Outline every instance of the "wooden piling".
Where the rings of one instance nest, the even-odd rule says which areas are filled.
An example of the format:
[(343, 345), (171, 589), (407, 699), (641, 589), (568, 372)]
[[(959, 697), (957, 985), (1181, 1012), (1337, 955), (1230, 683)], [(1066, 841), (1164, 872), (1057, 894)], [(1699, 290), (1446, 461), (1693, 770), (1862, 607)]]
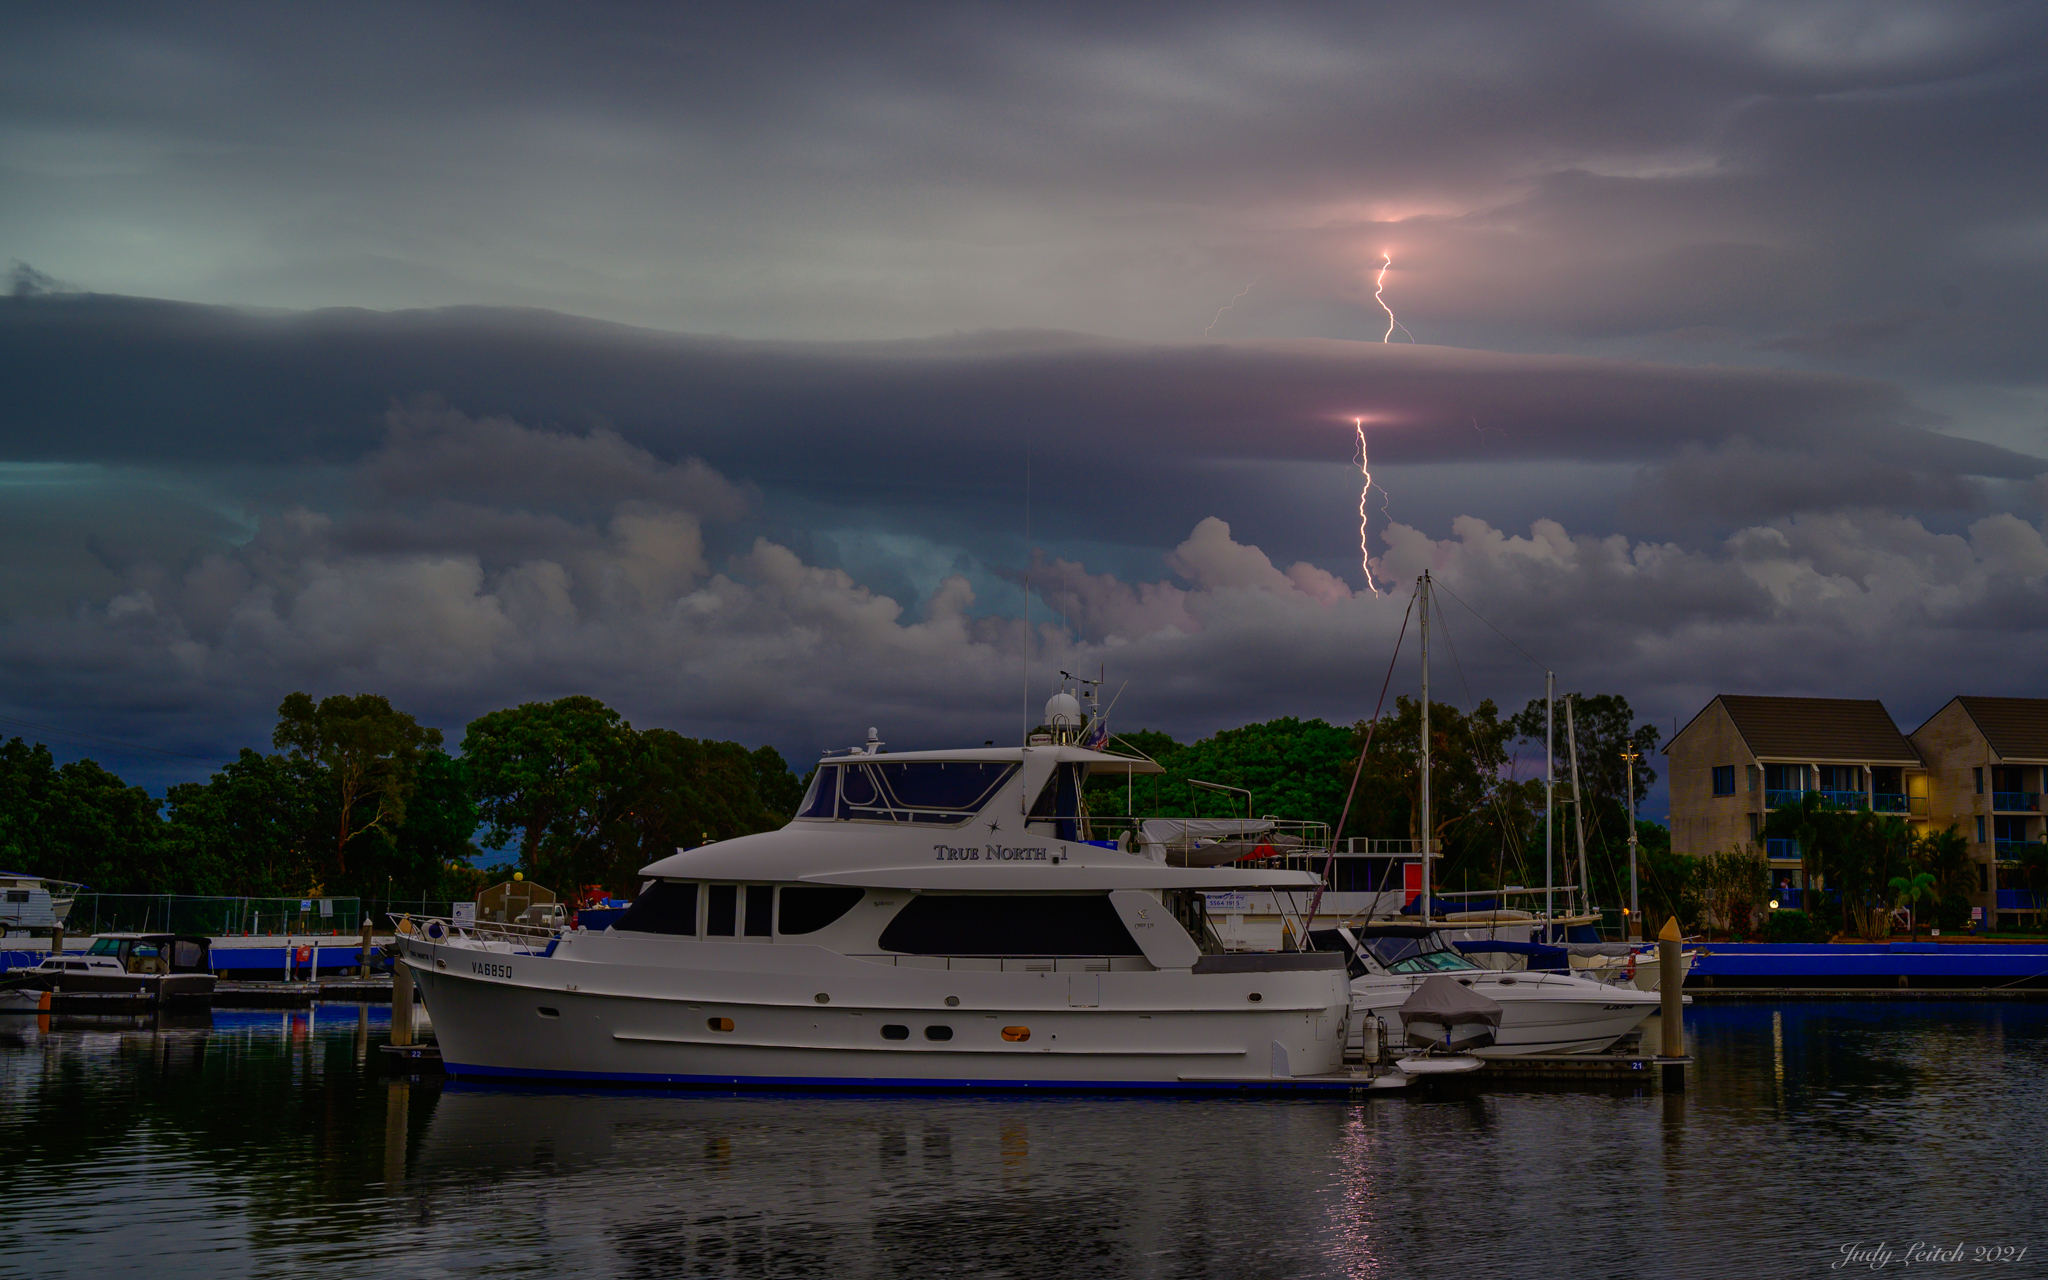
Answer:
[(413, 1042), (413, 981), (411, 970), (401, 955), (394, 960), (392, 996), (392, 1030), (390, 1043), (397, 1046), (411, 1046)]
[(371, 976), (373, 968), (373, 957), (372, 953), (373, 937), (372, 931), (373, 915), (366, 910), (362, 915), (359, 946), (359, 977), (367, 979)]
[(1683, 970), (1681, 966), (1681, 940), (1676, 917), (1669, 917), (1659, 935), (1659, 986), (1661, 1001), (1661, 1051), (1663, 1084), (1666, 1089), (1682, 1090), (1684, 1086), (1684, 1060), (1686, 1053), (1683, 1026)]

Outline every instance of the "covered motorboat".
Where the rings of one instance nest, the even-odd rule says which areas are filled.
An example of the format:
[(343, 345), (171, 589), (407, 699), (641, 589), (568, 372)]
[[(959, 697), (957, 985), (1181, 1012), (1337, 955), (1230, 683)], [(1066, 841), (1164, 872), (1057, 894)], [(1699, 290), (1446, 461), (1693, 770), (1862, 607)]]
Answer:
[(1351, 977), (1353, 1042), (1362, 1045), (1362, 1026), (1367, 1017), (1385, 1021), (1389, 1043), (1401, 1043), (1406, 1037), (1402, 1006), (1430, 978), (1440, 974), (1501, 1006), (1502, 1014), (1491, 1044), (1470, 1051), (1480, 1057), (1604, 1052), (1660, 1007), (1657, 994), (1613, 986), (1564, 973), (1484, 969), (1446, 943), (1437, 930), (1421, 926), (1388, 925), (1313, 931), (1310, 938), (1317, 948), (1344, 952)]
[(784, 828), (680, 851), (644, 867), (645, 888), (608, 930), (557, 929), (545, 944), (511, 949), (451, 921), (402, 936), (397, 945), (433, 1018), (445, 1066), (456, 1077), (587, 1080), (682, 1086), (1056, 1088), (1186, 1088), (1275, 1084), (1340, 1070), (1351, 1000), (1341, 953), (1220, 954), (1201, 912), (1205, 890), (1312, 891), (1317, 877), (1301, 870), (1176, 866), (1094, 836), (1078, 798), (1090, 776), (1159, 772), (1158, 765), (1062, 741), (977, 750), (889, 753), (871, 736), (868, 746), (821, 759), (797, 817)]
[(148, 995), (166, 1007), (210, 1007), (216, 980), (209, 964), (210, 939), (200, 935), (125, 933), (99, 935), (85, 953), (50, 953), (37, 966), (9, 970), (8, 986), (16, 991)]

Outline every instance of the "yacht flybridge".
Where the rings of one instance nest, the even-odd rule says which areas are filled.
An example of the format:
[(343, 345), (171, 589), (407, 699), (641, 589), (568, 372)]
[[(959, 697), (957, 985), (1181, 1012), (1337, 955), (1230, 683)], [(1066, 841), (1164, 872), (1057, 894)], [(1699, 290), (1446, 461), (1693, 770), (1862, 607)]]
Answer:
[(680, 851), (645, 868), (646, 888), (609, 931), (518, 934), (433, 924), (399, 943), (433, 1017), (445, 1065), (454, 1076), (572, 1079), (694, 1086), (1118, 1087), (1195, 1088), (1283, 1081), (1340, 1071), (1352, 1001), (1344, 954), (1334, 951), (1224, 954), (1204, 916), (1205, 892), (1312, 892), (1319, 878), (1309, 871), (1236, 865), (1180, 865), (1126, 822), (1117, 831), (1087, 814), (1080, 797), (1090, 779), (1162, 772), (1153, 762), (1083, 746), (1074, 699), (1062, 693), (1048, 707), (1048, 726), (1024, 747), (890, 753), (878, 741), (822, 760), (796, 818), (782, 829)]

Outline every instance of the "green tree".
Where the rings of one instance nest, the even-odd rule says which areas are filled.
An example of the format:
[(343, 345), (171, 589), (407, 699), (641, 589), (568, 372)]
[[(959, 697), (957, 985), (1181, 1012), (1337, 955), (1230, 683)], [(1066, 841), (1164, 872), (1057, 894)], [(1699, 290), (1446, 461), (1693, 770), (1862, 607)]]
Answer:
[(407, 800), (414, 788), (421, 752), (441, 744), (441, 731), (418, 724), (411, 715), (396, 711), (382, 695), (332, 695), (316, 703), (304, 692), (293, 692), (280, 705), (272, 744), (293, 759), (317, 766), (332, 818), (332, 873), (348, 876), (348, 849), (353, 841), (374, 831), (388, 841), (405, 820)]
[[(1923, 898), (1932, 899), (1938, 896), (1935, 875), (1925, 872), (1920, 872), (1910, 876), (1894, 876), (1888, 884), (1894, 892), (1894, 908), (1915, 908)], [(1917, 941), (1918, 915), (1915, 910), (1910, 917), (1912, 924), (1910, 937)]]
[(296, 896), (310, 889), (319, 873), (314, 850), (323, 846), (324, 823), (317, 797), (318, 769), (309, 763), (244, 749), (206, 783), (180, 783), (167, 789), (164, 840), (167, 862), (177, 870), (171, 881), (179, 891), (214, 895)]
[[(682, 848), (781, 827), (788, 822), (801, 795), (788, 796), (796, 780), (785, 767), (762, 776), (769, 761), (733, 742), (692, 739), (664, 728), (631, 732), (630, 750), (623, 767), (602, 787), (604, 817), (596, 839), (566, 852), (573, 861), (569, 869), (576, 884), (601, 883), (614, 890), (631, 890), (641, 868)], [(764, 784), (780, 791), (773, 805), (761, 794)], [(766, 748), (776, 765), (782, 757)]]
[(566, 858), (599, 831), (607, 815), (607, 801), (618, 796), (624, 763), (632, 748), (632, 730), (611, 707), (587, 695), (574, 695), (544, 703), (527, 703), (486, 714), (468, 724), (461, 747), (489, 848), (501, 848), (516, 841), (519, 862), (532, 871)]
[(452, 865), (462, 871), (475, 851), (472, 840), (480, 824), (467, 761), (434, 749), (421, 754), (415, 789), (409, 801), (404, 822), (379, 854), (377, 863), (364, 867), (360, 878), (366, 888), (392, 896), (441, 897)]
[(102, 893), (162, 892), (170, 873), (162, 858), (160, 804), (142, 788), (131, 786), (92, 760), (80, 760), (56, 768), (37, 818), (36, 861), (19, 869), (87, 884)]

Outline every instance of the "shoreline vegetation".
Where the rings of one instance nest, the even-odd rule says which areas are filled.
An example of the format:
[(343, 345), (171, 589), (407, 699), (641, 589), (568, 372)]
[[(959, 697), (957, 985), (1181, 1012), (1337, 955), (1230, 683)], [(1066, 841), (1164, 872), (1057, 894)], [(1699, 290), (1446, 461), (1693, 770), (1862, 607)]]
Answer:
[[(245, 747), (207, 781), (173, 785), (160, 801), (89, 759), (57, 766), (47, 748), (17, 737), (0, 744), (0, 866), (85, 883), (101, 893), (275, 896), (354, 895), (369, 900), (462, 900), (515, 871), (568, 895), (590, 885), (632, 897), (641, 867), (679, 848), (777, 828), (795, 813), (807, 783), (776, 750), (634, 726), (597, 698), (579, 695), (492, 711), (470, 722), (452, 752), (440, 734), (373, 693), (314, 698), (296, 691), (282, 701), (268, 753)], [(1811, 795), (1770, 815), (1766, 834), (1799, 841), (1808, 877), (1827, 896), (1820, 912), (1771, 909), (1774, 873), (1754, 846), (1691, 859), (1674, 853), (1663, 824), (1635, 823), (1646, 933), (1674, 914), (1688, 934), (1785, 942), (1888, 936), (1891, 910), (1912, 898), (1917, 932), (1962, 930), (1975, 877), (1955, 832), (1916, 836), (1894, 817), (1827, 810)], [(1154, 758), (1166, 772), (1135, 780), (1096, 779), (1085, 794), (1090, 813), (1106, 816), (1269, 816), (1337, 824), (1362, 749), (1366, 755), (1344, 837), (1416, 839), (1420, 703), (1403, 696), (1377, 726), (1286, 717), (1224, 730), (1188, 744), (1149, 729), (1113, 735), (1108, 749)], [(1443, 892), (1543, 884), (1543, 704), (1506, 716), (1487, 699), (1469, 711), (1432, 701), (1432, 822)], [(1612, 908), (1627, 902), (1630, 805), (1623, 753), (1636, 752), (1635, 803), (1654, 782), (1658, 729), (1636, 722), (1625, 697), (1597, 694), (1575, 702), (1589, 882), (1593, 902)], [(1576, 829), (1569, 803), (1572, 767), (1561, 726), (1557, 736), (1556, 884), (1572, 882)], [(1191, 787), (1191, 778), (1251, 791), (1249, 801)]]

